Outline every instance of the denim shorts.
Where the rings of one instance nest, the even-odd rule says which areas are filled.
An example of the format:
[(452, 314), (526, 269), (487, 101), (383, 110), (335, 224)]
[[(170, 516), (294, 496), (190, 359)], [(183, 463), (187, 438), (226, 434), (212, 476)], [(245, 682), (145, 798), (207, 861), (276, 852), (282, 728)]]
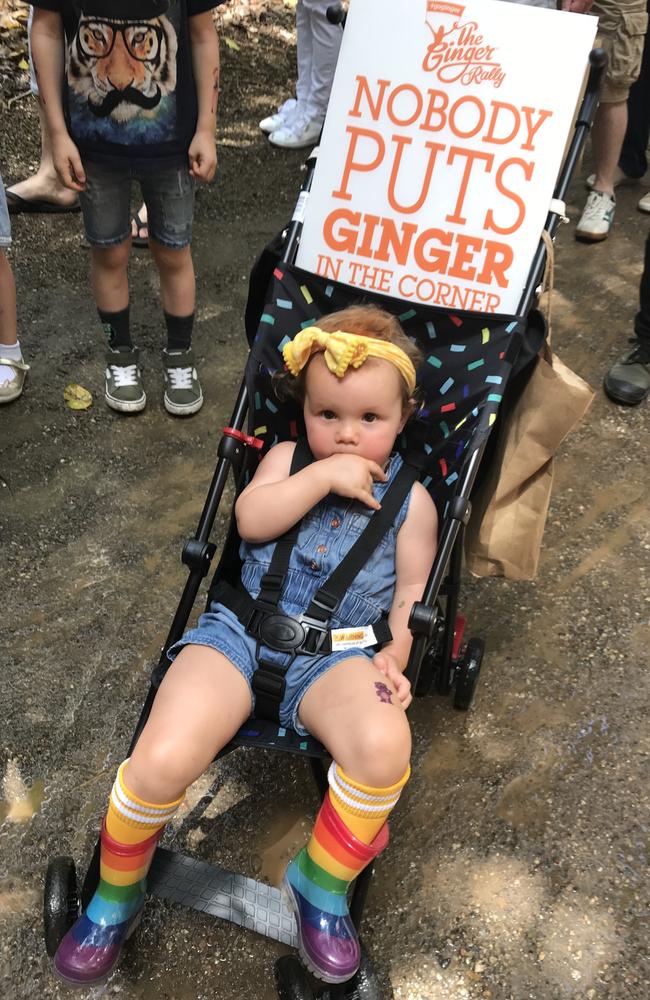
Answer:
[(0, 176), (0, 249), (8, 249), (11, 245), (11, 228), (5, 192), (1, 173)]
[(195, 189), (195, 183), (186, 165), (137, 170), (127, 165), (106, 166), (85, 160), (86, 188), (79, 195), (87, 238), (91, 246), (110, 247), (123, 243), (131, 235), (131, 181), (138, 180), (147, 209), (149, 234), (158, 244), (174, 249), (181, 249), (190, 244), (191, 239)]
[[(168, 658), (173, 661), (183, 647), (190, 644), (208, 646), (222, 653), (240, 672), (251, 686), (251, 680), (257, 665), (256, 656), (257, 640), (246, 632), (236, 616), (221, 604), (214, 602), (209, 612), (204, 613), (199, 619), (197, 627), (188, 631), (168, 652)], [(313, 683), (339, 662), (361, 655), (370, 661), (376, 653), (375, 647), (363, 648), (354, 647), (319, 656), (298, 655), (289, 667), (285, 676), (285, 695), (280, 707), (280, 722), (282, 726), (293, 729), (300, 735), (307, 735), (307, 730), (299, 723), (298, 716), (301, 701)], [(285, 666), (291, 660), (289, 655), (263, 647), (263, 655), (266, 660)], [(254, 695), (251, 687), (251, 701), (254, 709)]]

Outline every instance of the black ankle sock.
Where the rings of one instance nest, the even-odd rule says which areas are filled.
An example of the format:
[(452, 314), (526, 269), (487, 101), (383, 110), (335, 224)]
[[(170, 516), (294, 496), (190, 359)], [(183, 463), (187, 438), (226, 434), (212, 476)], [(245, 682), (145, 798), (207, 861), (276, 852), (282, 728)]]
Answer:
[(130, 332), (129, 311), (129, 305), (124, 309), (117, 312), (108, 312), (98, 309), (98, 313), (104, 330), (108, 337), (109, 346), (113, 349), (118, 349), (121, 347), (133, 348)]
[(187, 316), (174, 316), (164, 311), (164, 316), (167, 329), (167, 351), (184, 351), (190, 349), (192, 334), (194, 318), (194, 313)]

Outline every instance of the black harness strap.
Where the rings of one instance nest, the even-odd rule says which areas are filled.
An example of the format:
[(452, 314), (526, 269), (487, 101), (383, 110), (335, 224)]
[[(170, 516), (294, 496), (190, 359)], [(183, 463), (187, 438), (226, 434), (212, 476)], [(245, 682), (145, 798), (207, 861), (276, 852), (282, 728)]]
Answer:
[[(267, 573), (262, 578), (258, 597), (255, 601), (245, 590), (235, 590), (223, 581), (216, 587), (215, 598), (235, 613), (247, 631), (258, 639), (256, 655), (258, 665), (251, 682), (255, 697), (255, 716), (279, 722), (279, 709), (285, 693), (285, 677), (289, 664), (282, 666), (265, 659), (262, 652), (263, 646), (292, 654), (291, 663), (297, 654), (316, 655), (331, 651), (330, 621), (348, 589), (393, 523), (419, 473), (418, 464), (405, 461), (383, 496), (381, 508), (370, 515), (367, 525), (336, 569), (314, 595), (308, 609), (297, 619), (279, 612), (279, 604), (293, 549), (299, 535), (301, 520), (277, 541)], [(301, 438), (297, 443), (291, 465), (291, 476), (314, 460), (306, 440)], [(378, 644), (382, 645), (392, 639), (387, 619), (383, 618), (372, 625)]]
[(393, 523), (401, 507), (418, 477), (418, 468), (404, 463), (398, 471), (393, 481), (384, 495), (381, 508), (370, 516), (369, 522), (339, 565), (315, 594), (303, 617), (307, 620), (325, 623), (332, 617), (348, 589)]
[[(278, 539), (267, 571), (260, 581), (260, 591), (256, 601), (257, 605), (270, 611), (277, 609), (289, 566), (292, 551), (298, 538), (302, 518)], [(299, 438), (294, 451), (290, 468), (290, 475), (294, 475), (313, 462), (313, 457), (309, 448), (306, 438)]]

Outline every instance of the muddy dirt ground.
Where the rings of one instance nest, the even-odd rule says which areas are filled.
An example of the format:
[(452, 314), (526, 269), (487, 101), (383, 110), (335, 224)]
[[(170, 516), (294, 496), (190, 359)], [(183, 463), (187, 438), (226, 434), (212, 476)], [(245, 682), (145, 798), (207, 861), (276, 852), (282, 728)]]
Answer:
[[(530, 583), (466, 579), (463, 602), (472, 632), (484, 637), (489, 649), (475, 709), (460, 715), (443, 699), (428, 697), (413, 705), (414, 773), (393, 824), (393, 839), (369, 897), (363, 934), (391, 994), (402, 1000), (555, 1000), (577, 998), (645, 1000), (650, 994), (647, 954), (649, 528), (650, 408), (622, 409), (603, 398), (601, 378), (630, 335), (648, 219), (634, 211), (639, 190), (621, 190), (613, 234), (602, 246), (578, 246), (568, 225), (558, 239), (555, 345), (563, 359), (594, 386), (597, 397), (586, 421), (561, 449), (538, 579)], [(184, 423), (165, 415), (157, 357), (163, 339), (154, 268), (146, 251), (132, 257), (133, 315), (150, 401), (143, 415), (127, 420), (106, 409), (102, 400), (103, 346), (87, 283), (88, 256), (78, 216), (15, 218), (13, 260), (20, 297), (20, 336), (32, 368), (23, 398), (0, 411), (0, 477), (3, 799), (0, 803), (0, 990), (4, 1000), (51, 1000), (68, 994), (53, 978), (42, 940), (41, 905), (44, 870), (51, 855), (70, 853), (84, 869), (114, 773), (126, 750), (185, 578), (179, 558), (182, 540), (194, 532), (213, 467), (220, 428), (229, 415), (245, 358), (242, 322), (250, 264), (263, 244), (288, 218), (300, 181), (302, 155), (271, 149), (255, 124), (286, 92), (293, 76), (292, 13), (275, 8), (272, 16), (225, 28), (238, 50), (224, 45), (219, 181), (198, 195), (195, 244), (200, 299), (195, 339), (207, 402), (201, 413)], [(306, 762), (248, 751), (231, 756), (194, 787), (168, 838), (176, 848), (273, 882), (304, 837), (317, 804)], [(286, 949), (204, 916), (152, 900), (134, 944), (106, 987), (78, 997), (272, 1000), (273, 961)], [(29, 99), (0, 114), (0, 158), (5, 179), (17, 178), (37, 160), (37, 124)], [(73, 412), (64, 405), (63, 390), (72, 381), (91, 389), (96, 402), (87, 412)], [(221, 790), (201, 819), (187, 821), (192, 807), (216, 778)], [(583, 199), (583, 186), (576, 181), (570, 206), (573, 224)]]

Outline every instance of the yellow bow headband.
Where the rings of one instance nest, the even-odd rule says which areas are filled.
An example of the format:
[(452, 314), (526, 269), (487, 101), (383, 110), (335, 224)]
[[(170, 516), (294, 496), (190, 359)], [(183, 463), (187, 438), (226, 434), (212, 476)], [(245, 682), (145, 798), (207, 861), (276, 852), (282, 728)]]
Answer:
[(292, 375), (297, 376), (315, 353), (322, 352), (329, 371), (341, 379), (348, 367), (359, 368), (370, 356), (388, 361), (396, 367), (406, 383), (410, 395), (414, 391), (416, 383), (416, 372), (412, 362), (403, 350), (390, 342), (340, 331), (328, 333), (315, 326), (304, 329), (285, 345), (282, 352), (287, 367)]

